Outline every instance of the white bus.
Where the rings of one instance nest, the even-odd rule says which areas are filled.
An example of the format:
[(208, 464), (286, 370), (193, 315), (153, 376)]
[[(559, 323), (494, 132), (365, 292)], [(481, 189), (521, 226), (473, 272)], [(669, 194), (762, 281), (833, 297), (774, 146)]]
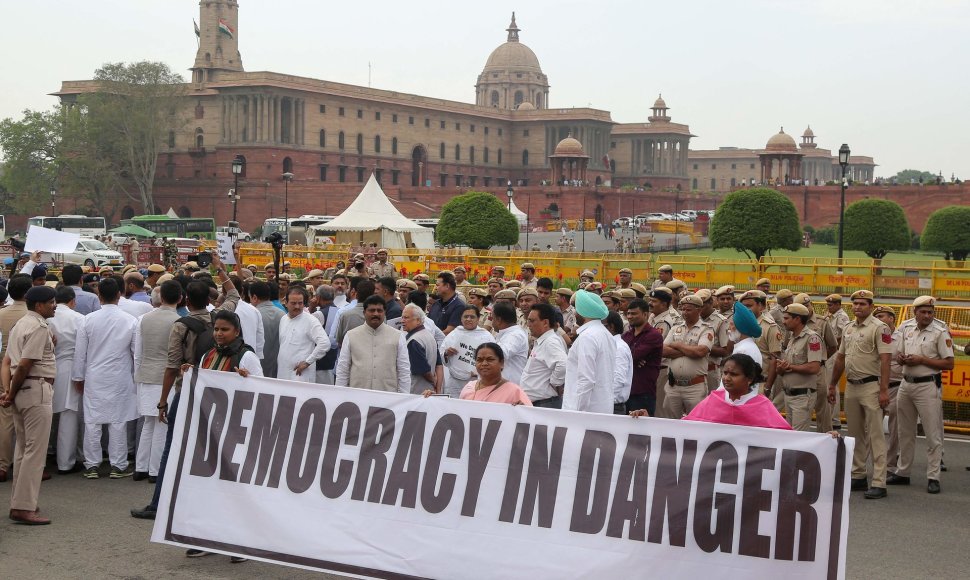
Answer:
[(37, 216), (28, 219), (28, 226), (33, 225), (65, 232), (78, 234), (84, 237), (92, 238), (98, 236), (104, 236), (106, 233), (105, 217), (90, 217), (79, 215), (61, 215), (56, 217), (46, 216)]
[[(312, 226), (316, 226), (325, 224), (333, 220), (337, 216), (307, 215), (303, 215), (296, 218), (290, 218), (290, 223), (288, 243), (294, 245), (312, 245), (314, 241), (310, 228)], [(329, 235), (333, 232), (317, 231), (315, 235)]]
[(0, 241), (1, 241), (5, 242), (7, 238), (6, 236), (5, 227), (5, 223), (4, 216), (0, 214)]

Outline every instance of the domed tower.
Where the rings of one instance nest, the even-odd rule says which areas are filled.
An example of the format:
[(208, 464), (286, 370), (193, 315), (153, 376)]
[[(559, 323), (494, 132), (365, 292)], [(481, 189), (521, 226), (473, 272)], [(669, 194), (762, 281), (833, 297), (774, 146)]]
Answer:
[(542, 71), (536, 55), (530, 48), (519, 41), (519, 33), (514, 12), (509, 26), (507, 41), (495, 49), (490, 55), (476, 85), (476, 105), (507, 109), (517, 109), (523, 103), (530, 103), (537, 109), (548, 109), (548, 79)]
[(217, 71), (244, 71), (238, 46), (238, 2), (234, 0), (200, 0), (200, 16), (197, 32), (199, 43), (197, 54), (193, 68), (193, 82), (198, 83), (214, 80)]
[(774, 183), (778, 185), (786, 185), (801, 182), (801, 166), (803, 154), (799, 150), (794, 139), (789, 135), (785, 133), (782, 126), (779, 132), (769, 138), (763, 151), (758, 153), (761, 164), (761, 183)]
[(804, 132), (802, 136), (802, 142), (800, 146), (803, 149), (813, 149), (817, 148), (817, 144), (815, 142), (815, 136), (810, 126), (808, 126)]
[(669, 122), (670, 118), (667, 113), (669, 109), (663, 99), (661, 93), (651, 108), (653, 114), (649, 117), (649, 121), (653, 123), (660, 122)]

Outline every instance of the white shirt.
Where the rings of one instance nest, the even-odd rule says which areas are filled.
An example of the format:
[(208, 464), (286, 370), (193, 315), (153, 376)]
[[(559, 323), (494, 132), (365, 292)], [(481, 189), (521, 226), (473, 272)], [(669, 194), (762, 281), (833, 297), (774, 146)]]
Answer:
[(84, 419), (85, 424), (96, 424), (123, 423), (137, 418), (136, 397), (134, 378), (134, 351), (136, 319), (113, 304), (103, 304), (101, 309), (88, 315), (84, 324), (78, 328), (72, 372), (72, 381), (84, 381), (83, 403)]
[(264, 376), (260, 359), (254, 352), (246, 351), (240, 359), (239, 367), (245, 369), (249, 372), (249, 376), (258, 377), (262, 377)]
[(333, 305), (339, 309), (347, 304), (347, 299), (345, 294), (335, 294), (333, 301)]
[(760, 350), (752, 337), (745, 337), (734, 345), (733, 352), (732, 354), (745, 354), (753, 358), (756, 363), (763, 367), (763, 358)]
[(132, 300), (124, 297), (120, 297), (118, 305), (118, 308), (136, 318), (136, 319), (145, 314), (152, 311), (153, 309), (152, 305), (144, 302)]
[(516, 384), (520, 383), (522, 375), (529, 353), (528, 337), (523, 329), (514, 323), (511, 327), (498, 331), (495, 341), (502, 349), (505, 357), (503, 375), (508, 380)]
[[(445, 372), (444, 392), (457, 399), (462, 388), (476, 374), (475, 359), (475, 350), (482, 344), (493, 340), (491, 333), (479, 327), (470, 331), (459, 325), (445, 339), (440, 348), (444, 362)], [(443, 353), (453, 347), (458, 353), (445, 357)]]
[(613, 370), (616, 360), (616, 341), (600, 320), (590, 320), (577, 329), (577, 337), (568, 353), (563, 404), (562, 409), (612, 414), (613, 410), (613, 387), (614, 379)]
[(83, 315), (71, 309), (65, 304), (58, 304), (53, 317), (47, 320), (49, 326), (56, 340), (54, 351), (56, 364), (56, 374), (52, 404), (53, 412), (57, 413), (66, 410), (78, 411), (81, 397), (71, 383), (71, 374), (75, 350), (78, 327), (83, 327), (85, 319)]
[[(279, 332), (279, 352), (277, 358), (277, 378), (281, 379), (304, 382), (315, 382), (315, 362), (326, 354), (330, 347), (330, 340), (319, 321), (304, 310), (299, 316), (292, 318), (287, 314), (280, 319)], [(303, 371), (301, 375), (296, 375), (295, 368), (301, 361), (306, 363), (310, 366)]]
[(567, 353), (565, 344), (554, 330), (549, 330), (537, 339), (524, 367), (519, 384), (531, 401), (538, 401), (558, 396), (558, 388), (564, 385), (565, 380)]
[(732, 405), (737, 406), (743, 405), (752, 399), (758, 396), (759, 392), (759, 388), (754, 388), (748, 393), (742, 396), (737, 400), (732, 400), (729, 393), (722, 386), (715, 392), (719, 391), (723, 392), (724, 398), (726, 402)]
[(621, 337), (621, 335), (613, 335), (616, 346), (616, 363), (614, 367), (614, 379), (613, 386), (614, 404), (620, 404), (624, 403), (629, 399), (632, 385), (633, 371), (633, 365), (632, 352), (629, 346)]
[(243, 341), (253, 349), (258, 359), (263, 359), (263, 349), (265, 342), (265, 331), (261, 315), (257, 308), (241, 299), (237, 304), (235, 312), (239, 316)]

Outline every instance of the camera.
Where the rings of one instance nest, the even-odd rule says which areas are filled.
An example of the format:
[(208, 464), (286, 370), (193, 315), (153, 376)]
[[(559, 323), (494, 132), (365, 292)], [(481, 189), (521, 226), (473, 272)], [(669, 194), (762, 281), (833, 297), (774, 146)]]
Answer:
[(285, 243), (283, 236), (278, 232), (274, 232), (268, 236), (264, 238), (264, 242), (268, 243), (272, 245), (274, 249), (281, 250)]
[(201, 269), (207, 269), (212, 262), (212, 252), (203, 251), (198, 253), (196, 261)]

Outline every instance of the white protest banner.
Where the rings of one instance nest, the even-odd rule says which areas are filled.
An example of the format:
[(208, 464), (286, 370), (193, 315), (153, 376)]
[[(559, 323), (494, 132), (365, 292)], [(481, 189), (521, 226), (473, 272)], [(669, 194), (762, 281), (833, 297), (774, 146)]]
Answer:
[(306, 384), (202, 370), (194, 387), (185, 382), (152, 540), (305, 568), (373, 578), (624, 578), (629, 577), (750, 579), (754, 578), (835, 579), (844, 578), (848, 509), (848, 477), (854, 441), (825, 435), (657, 419), (640, 419)]
[(28, 230), (25, 245), (24, 251), (29, 252), (40, 251), (54, 253), (73, 253), (76, 249), (80, 238), (80, 234), (64, 232), (35, 225), (31, 225)]
[(219, 257), (223, 264), (232, 265), (236, 264), (235, 255), (233, 249), (233, 238), (227, 234), (216, 233), (217, 245), (217, 250)]

